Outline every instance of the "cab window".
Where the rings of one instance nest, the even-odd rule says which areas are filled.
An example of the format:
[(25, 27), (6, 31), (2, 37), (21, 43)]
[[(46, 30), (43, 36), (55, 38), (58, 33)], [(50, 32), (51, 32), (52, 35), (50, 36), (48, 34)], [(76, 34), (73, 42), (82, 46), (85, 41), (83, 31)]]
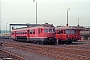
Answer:
[(59, 34), (63, 33), (63, 30), (59, 30), (58, 29), (57, 34)]
[(48, 29), (44, 29), (44, 32), (47, 33), (48, 31)]
[(66, 34), (70, 34), (70, 30), (66, 30)]
[(57, 34), (60, 34), (60, 30), (59, 31), (58, 29)]
[(52, 29), (49, 29), (49, 32), (52, 32)]
[(76, 30), (71, 30), (71, 34), (76, 34)]

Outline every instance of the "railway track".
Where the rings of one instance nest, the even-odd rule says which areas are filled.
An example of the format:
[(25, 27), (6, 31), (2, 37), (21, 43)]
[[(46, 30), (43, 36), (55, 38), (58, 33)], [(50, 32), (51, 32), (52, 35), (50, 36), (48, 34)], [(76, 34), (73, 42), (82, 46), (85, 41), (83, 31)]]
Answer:
[(14, 44), (8, 43), (4, 43), (4, 45), (13, 47), (24, 50), (31, 52), (40, 54), (45, 55), (51, 57), (53, 57), (57, 59), (70, 60), (90, 60), (90, 51), (83, 50), (75, 49), (67, 48), (69, 49), (65, 48), (52, 47), (48, 46), (49, 47), (43, 46), (31, 45), (27, 46), (22, 44)]
[(56, 45), (56, 47), (64, 48), (77, 50), (81, 50), (90, 51), (90, 40), (89, 43), (87, 43), (76, 45), (71, 45), (73, 44), (69, 45)]
[(0, 60), (25, 60), (25, 59), (21, 57), (10, 52), (3, 49), (0, 49)]
[(55, 47), (65, 48), (69, 49), (73, 49), (77, 50), (75, 49), (80, 50), (85, 50), (89, 51), (90, 49), (90, 44), (89, 46), (83, 45), (76, 45), (78, 46), (74, 45), (69, 45), (71, 46), (68, 45), (64, 46), (58, 45)]

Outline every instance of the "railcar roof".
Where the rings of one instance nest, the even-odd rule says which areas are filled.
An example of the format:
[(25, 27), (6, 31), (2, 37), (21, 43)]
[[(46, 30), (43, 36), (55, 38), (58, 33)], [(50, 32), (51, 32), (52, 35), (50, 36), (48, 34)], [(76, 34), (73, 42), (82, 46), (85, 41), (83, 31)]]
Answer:
[(54, 28), (58, 30), (59, 29), (74, 29), (81, 30), (85, 28), (82, 26), (77, 27), (79, 26), (59, 26), (61, 27), (56, 27)]
[(45, 27), (41, 26), (38, 26), (34, 27), (26, 27), (13, 29), (12, 31), (21, 30), (28, 30), (33, 29), (44, 28), (54, 28), (52, 27)]

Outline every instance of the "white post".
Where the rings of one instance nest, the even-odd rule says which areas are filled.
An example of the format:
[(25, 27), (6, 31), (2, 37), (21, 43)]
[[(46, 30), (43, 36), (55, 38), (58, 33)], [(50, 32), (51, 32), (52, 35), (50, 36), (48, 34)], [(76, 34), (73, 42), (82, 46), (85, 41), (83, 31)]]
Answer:
[(33, 2), (36, 2), (36, 25), (37, 23), (37, 0), (33, 0)]
[(58, 44), (58, 38), (57, 40), (57, 46)]

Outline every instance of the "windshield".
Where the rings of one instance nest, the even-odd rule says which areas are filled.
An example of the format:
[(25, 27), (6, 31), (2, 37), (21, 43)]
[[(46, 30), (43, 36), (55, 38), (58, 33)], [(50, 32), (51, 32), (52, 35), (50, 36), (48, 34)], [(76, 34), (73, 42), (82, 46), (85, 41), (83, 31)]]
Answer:
[(44, 29), (44, 30), (45, 33), (50, 32), (48, 33), (52, 32), (51, 33), (56, 31), (53, 29)]

